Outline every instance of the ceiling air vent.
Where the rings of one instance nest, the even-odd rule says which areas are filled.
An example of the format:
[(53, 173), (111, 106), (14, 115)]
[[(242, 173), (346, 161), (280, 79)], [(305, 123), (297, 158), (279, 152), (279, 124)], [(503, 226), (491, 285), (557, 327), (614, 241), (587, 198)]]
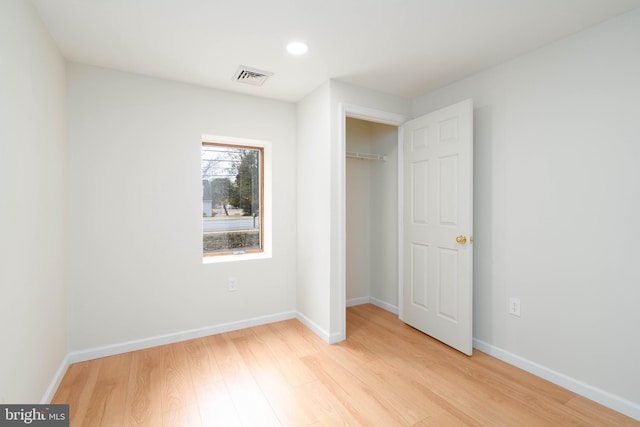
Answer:
[(262, 86), (268, 78), (274, 74), (273, 73), (266, 71), (253, 68), (241, 65), (235, 73), (232, 80), (243, 83), (258, 86)]

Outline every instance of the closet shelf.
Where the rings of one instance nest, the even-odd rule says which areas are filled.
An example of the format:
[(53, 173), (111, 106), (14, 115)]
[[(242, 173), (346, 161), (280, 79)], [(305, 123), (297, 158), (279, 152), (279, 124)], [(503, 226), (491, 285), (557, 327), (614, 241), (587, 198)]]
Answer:
[(363, 160), (387, 161), (387, 156), (366, 153), (352, 152), (346, 152), (346, 156), (347, 158), (351, 158)]

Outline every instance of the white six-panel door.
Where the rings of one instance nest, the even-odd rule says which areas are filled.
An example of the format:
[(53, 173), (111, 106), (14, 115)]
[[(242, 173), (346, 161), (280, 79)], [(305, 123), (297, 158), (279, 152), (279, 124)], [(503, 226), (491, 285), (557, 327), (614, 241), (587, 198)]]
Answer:
[(406, 323), (468, 355), (472, 354), (472, 259), (473, 191), (472, 187), (473, 145), (473, 105), (471, 100), (467, 100), (412, 120), (403, 125), (403, 234), (402, 238), (403, 254), (403, 274), (401, 312)]

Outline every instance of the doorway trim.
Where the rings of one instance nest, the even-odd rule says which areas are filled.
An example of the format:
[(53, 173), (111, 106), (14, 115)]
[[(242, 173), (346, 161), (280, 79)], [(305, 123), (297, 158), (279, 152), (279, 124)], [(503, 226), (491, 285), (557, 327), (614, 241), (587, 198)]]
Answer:
[[(402, 198), (400, 169), (402, 158), (401, 154), (402, 140), (401, 125), (411, 118), (404, 115), (346, 103), (340, 103), (338, 107), (339, 112), (338, 129), (339, 138), (337, 152), (339, 166), (337, 188), (338, 215), (337, 238), (338, 244), (335, 261), (338, 287), (339, 333), (331, 338), (332, 343), (339, 342), (346, 339), (346, 158), (346, 121), (347, 117), (378, 123), (390, 125), (398, 127), (398, 194), (398, 210), (402, 208)], [(402, 269), (398, 267), (398, 288), (401, 293)], [(398, 239), (402, 236), (401, 221), (402, 216), (398, 216)], [(398, 240), (398, 263), (402, 260), (402, 248)], [(399, 317), (402, 318), (402, 312)]]

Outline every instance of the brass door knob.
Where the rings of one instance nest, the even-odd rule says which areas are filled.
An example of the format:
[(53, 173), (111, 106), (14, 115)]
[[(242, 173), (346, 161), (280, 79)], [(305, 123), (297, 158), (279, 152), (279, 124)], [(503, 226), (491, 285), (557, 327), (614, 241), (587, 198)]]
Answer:
[(460, 235), (456, 237), (456, 242), (460, 244), (465, 244), (467, 241), (467, 237), (464, 235)]

